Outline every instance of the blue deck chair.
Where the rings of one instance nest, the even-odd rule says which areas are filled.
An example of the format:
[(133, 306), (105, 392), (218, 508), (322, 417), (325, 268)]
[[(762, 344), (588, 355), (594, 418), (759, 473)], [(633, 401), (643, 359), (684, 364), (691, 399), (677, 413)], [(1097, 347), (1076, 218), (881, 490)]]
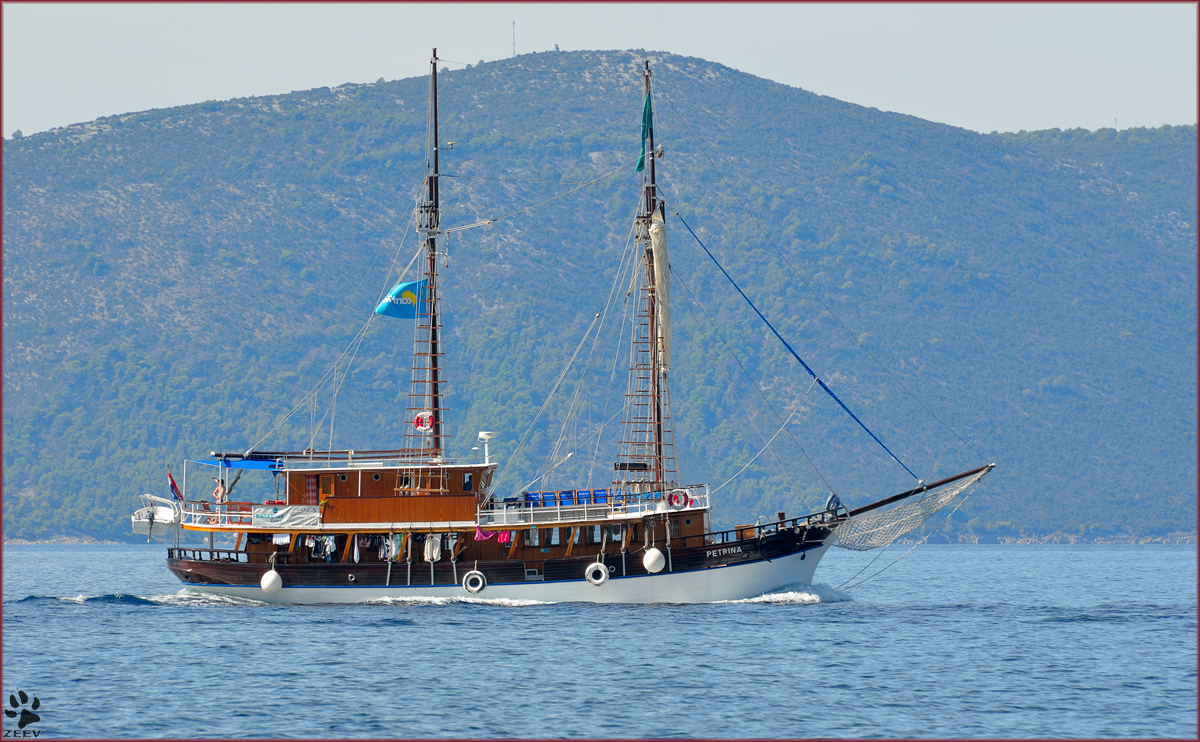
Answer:
[(574, 496), (576, 492), (572, 491), (559, 491), (558, 493), (560, 504), (564, 506), (570, 506), (575, 504)]

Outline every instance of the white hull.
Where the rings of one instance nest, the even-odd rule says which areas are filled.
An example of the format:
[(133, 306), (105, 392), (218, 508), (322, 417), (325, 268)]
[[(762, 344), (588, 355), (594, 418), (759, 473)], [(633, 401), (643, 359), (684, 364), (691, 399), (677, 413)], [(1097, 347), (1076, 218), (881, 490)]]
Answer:
[(583, 580), (489, 585), (479, 593), (470, 593), (460, 585), (371, 587), (285, 587), (270, 595), (258, 587), (203, 584), (187, 586), (190, 590), (210, 594), (243, 598), (276, 604), (357, 603), (388, 599), (437, 598), (555, 602), (627, 603), (696, 603), (753, 598), (794, 584), (810, 585), (817, 565), (830, 545), (826, 544), (818, 548), (770, 560), (694, 571), (630, 577), (612, 577), (599, 587)]

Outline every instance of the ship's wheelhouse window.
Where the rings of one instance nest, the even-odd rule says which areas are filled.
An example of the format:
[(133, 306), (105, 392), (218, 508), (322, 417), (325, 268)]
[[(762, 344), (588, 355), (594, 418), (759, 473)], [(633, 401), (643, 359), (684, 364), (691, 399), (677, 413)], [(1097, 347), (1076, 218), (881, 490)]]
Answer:
[(472, 473), (464, 473), (463, 476), (463, 492), (469, 492), (473, 491), (472, 482)]
[(372, 475), (373, 481), (380, 481), (381, 477), (380, 473), (377, 472)]

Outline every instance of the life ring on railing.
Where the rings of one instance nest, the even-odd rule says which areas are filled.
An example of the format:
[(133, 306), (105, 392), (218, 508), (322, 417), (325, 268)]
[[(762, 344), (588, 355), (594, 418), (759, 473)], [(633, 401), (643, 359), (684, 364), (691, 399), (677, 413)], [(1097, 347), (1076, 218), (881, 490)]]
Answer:
[(483, 573), (477, 570), (471, 570), (463, 578), (463, 586), (466, 591), (473, 594), (479, 593), (486, 587), (487, 583), (486, 578)]
[(584, 575), (586, 580), (594, 585), (599, 586), (605, 583), (610, 576), (610, 572), (606, 565), (601, 562), (595, 562), (586, 566)]
[(668, 496), (668, 505), (675, 509), (681, 509), (687, 506), (690, 496), (686, 490), (680, 489), (674, 489)]

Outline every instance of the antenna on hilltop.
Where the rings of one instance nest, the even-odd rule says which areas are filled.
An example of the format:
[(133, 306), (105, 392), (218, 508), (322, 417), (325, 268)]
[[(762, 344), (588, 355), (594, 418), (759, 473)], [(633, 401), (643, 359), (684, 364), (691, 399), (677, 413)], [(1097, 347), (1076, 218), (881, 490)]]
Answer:
[(512, 57), (516, 58), (515, 57), (515, 19), (512, 23)]

